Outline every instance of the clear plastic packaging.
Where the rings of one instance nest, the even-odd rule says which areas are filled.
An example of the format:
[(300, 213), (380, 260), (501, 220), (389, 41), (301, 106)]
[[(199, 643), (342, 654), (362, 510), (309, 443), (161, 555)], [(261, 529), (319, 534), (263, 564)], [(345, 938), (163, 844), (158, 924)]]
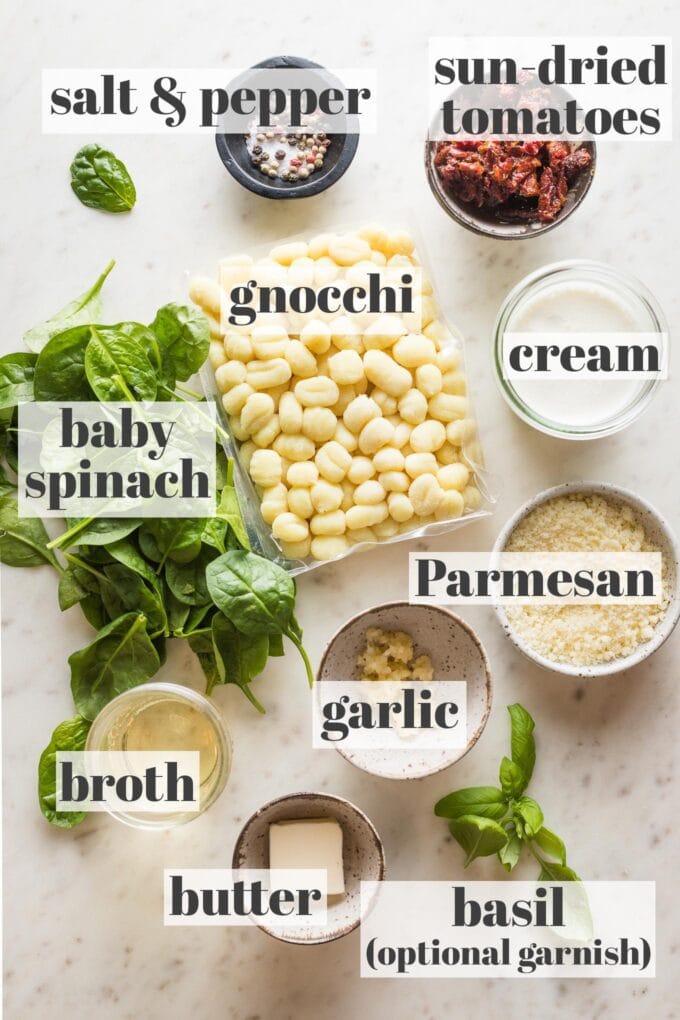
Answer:
[[(229, 437), (223, 443), (226, 454), (234, 460), (234, 480), (244, 522), (254, 551), (277, 562), (294, 575), (372, 546), (445, 533), (489, 514), (494, 500), (488, 486), (476, 418), (469, 402), (469, 379), (465, 366), (464, 341), (460, 332), (445, 318), (430, 268), (423, 254), (423, 243), (412, 230), (387, 233), (388, 238), (409, 237), (415, 240), (415, 249), (411, 254), (412, 264), (421, 268), (424, 278), (432, 283), (431, 297), (436, 309), (434, 320), (443, 326), (437, 341), (441, 351), (451, 347), (459, 351), (461, 361), (458, 370), (465, 377), (468, 408), (465, 414), (465, 423), (474, 422), (474, 428), (469, 423), (461, 431), (463, 437), (454, 462), (462, 462), (471, 471), (467, 487), (471, 489), (462, 516), (434, 521), (415, 517), (396, 534), (373, 541), (354, 541), (347, 550), (332, 559), (315, 559), (311, 555), (303, 559), (291, 559), (285, 556), (280, 545), (260, 512), (261, 499), (240, 455), (240, 443), (235, 437), (230, 417), (224, 410), (212, 363), (207, 362), (201, 371), (201, 381), (207, 399), (215, 401), (217, 412)], [(258, 246), (248, 253), (256, 259), (267, 259), (272, 250), (281, 246), (311, 240), (308, 235), (298, 235), (277, 241), (266, 247)], [(343, 228), (332, 231), (336, 235), (357, 234), (372, 228)], [(213, 309), (212, 320), (213, 334), (217, 326)], [(479, 500), (475, 496), (474, 489), (479, 490)], [(194, 292), (194, 300), (201, 304)], [(398, 254), (397, 259), (407, 258)]]

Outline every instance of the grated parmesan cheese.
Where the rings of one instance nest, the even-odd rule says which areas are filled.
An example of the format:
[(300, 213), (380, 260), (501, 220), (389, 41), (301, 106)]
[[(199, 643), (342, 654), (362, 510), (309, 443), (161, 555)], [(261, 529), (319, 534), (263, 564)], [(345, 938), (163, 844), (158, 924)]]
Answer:
[[(659, 605), (506, 606), (507, 618), (516, 632), (539, 654), (554, 661), (586, 666), (607, 662), (630, 655), (638, 645), (650, 640), (669, 603), (666, 581), (667, 565), (662, 559), (662, 575), (664, 579), (664, 598)], [(553, 499), (535, 508), (514, 529), (506, 546), (506, 551), (629, 551), (658, 552), (663, 551), (651, 542), (631, 507), (593, 494), (574, 493)]]

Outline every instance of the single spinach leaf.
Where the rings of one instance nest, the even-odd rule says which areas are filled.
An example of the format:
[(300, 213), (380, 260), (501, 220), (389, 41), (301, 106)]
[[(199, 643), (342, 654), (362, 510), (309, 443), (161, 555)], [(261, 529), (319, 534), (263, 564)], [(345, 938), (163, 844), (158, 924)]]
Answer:
[(185, 636), (185, 629), (191, 608), (188, 604), (179, 602), (165, 584), (164, 591), (164, 600), (165, 608), (168, 620), (168, 628), (171, 636), (180, 637)]
[(57, 812), (56, 807), (56, 756), (58, 751), (84, 751), (87, 736), (91, 723), (79, 716), (76, 718), (64, 721), (56, 727), (47, 746), (41, 754), (38, 767), (38, 793), (41, 812), (51, 824), (65, 828), (71, 828), (83, 821), (87, 812)]
[(133, 540), (128, 537), (107, 543), (106, 551), (117, 561), (134, 571), (151, 584), (155, 584), (157, 580), (157, 575), (152, 567), (137, 548)]
[(95, 400), (85, 372), (85, 353), (91, 337), (91, 326), (81, 324), (54, 335), (40, 352), (35, 366), (34, 381), (34, 400), (39, 401), (70, 402)]
[(508, 843), (508, 834), (496, 821), (485, 817), (469, 815), (464, 815), (449, 822), (450, 832), (466, 853), (465, 867), (478, 857), (491, 855), (500, 851)]
[(274, 657), (280, 657), (284, 655), (283, 639), (281, 634), (274, 635), (269, 635), (269, 656)]
[(70, 166), (71, 187), (78, 198), (85, 206), (110, 212), (122, 212), (132, 210), (136, 200), (136, 188), (124, 163), (109, 150), (103, 148), (97, 144), (88, 144), (77, 152)]
[(101, 595), (97, 593), (90, 593), (84, 598), (80, 602), (81, 609), (86, 619), (94, 629), (98, 631), (107, 625), (110, 621), (104, 607)]
[(58, 590), (58, 599), (60, 610), (64, 611), (81, 602), (89, 593), (88, 589), (84, 587), (79, 578), (77, 569), (69, 566), (60, 576)]
[(49, 537), (41, 520), (37, 518), (18, 516), (18, 504), (16, 498), (10, 495), (0, 496), (0, 562), (16, 567), (30, 567), (43, 565), (47, 563), (58, 568), (55, 556), (47, 547)]
[(292, 578), (278, 565), (252, 553), (241, 550), (232, 550), (212, 561), (206, 571), (208, 589), (213, 601), (238, 630), (245, 634), (267, 634), (288, 633), (294, 608), (295, 590)]
[(508, 758), (504, 756), (501, 762), (499, 773), (499, 778), (504, 795), (509, 798), (518, 796), (522, 793), (526, 786), (523, 773), (519, 766)]
[(214, 686), (221, 682), (212, 644), (211, 634), (200, 633), (189, 635), (188, 640), (189, 645), (197, 657), (202, 670), (206, 678), (206, 692), (208, 693), (213, 690)]
[(223, 520), (227, 523), (235, 536), (239, 546), (243, 549), (250, 550), (250, 541), (242, 517), (235, 488), (230, 483), (223, 487), (216, 513)]
[(20, 403), (33, 400), (33, 380), (37, 355), (30, 353), (19, 352), (6, 355), (0, 359), (0, 408), (12, 407)]
[(512, 871), (518, 862), (522, 846), (522, 842), (516, 833), (513, 833), (509, 836), (507, 844), (498, 851), (498, 855), (500, 862), (508, 872)]
[(200, 554), (202, 546), (201, 537), (204, 523), (203, 519), (152, 518), (145, 521), (139, 532), (140, 547), (147, 558), (162, 565), (169, 559), (179, 563), (188, 563)]
[(564, 843), (560, 837), (550, 830), (542, 826), (533, 836), (533, 840), (540, 849), (542, 858), (546, 859), (550, 862), (557, 863), (563, 866), (566, 866), (566, 851)]
[(105, 280), (116, 263), (112, 259), (108, 265), (92, 286), (77, 298), (65, 306), (51, 318), (27, 331), (23, 336), (23, 341), (30, 350), (36, 353), (40, 351), (53, 336), (69, 328), (98, 321), (100, 317), (100, 293)]
[(228, 526), (225, 520), (218, 517), (206, 518), (201, 538), (204, 544), (208, 545), (215, 549), (220, 553), (226, 552), (226, 546), (225, 544)]
[(108, 326), (95, 325), (91, 327), (91, 337), (85, 352), (84, 366), (88, 381), (97, 399), (104, 401), (155, 400), (157, 391), (157, 371), (151, 359), (154, 355), (154, 338), (144, 326), (131, 322)]
[(210, 336), (209, 324), (205, 314), (198, 308), (174, 303), (170, 303), (159, 309), (153, 322), (150, 327), (162, 348), (168, 355), (177, 379), (185, 381), (201, 368), (208, 355)]
[(457, 818), (463, 815), (471, 815), (496, 819), (502, 818), (507, 813), (507, 803), (502, 791), (496, 787), (488, 786), (480, 786), (460, 789), (449, 794), (442, 798), (435, 804), (434, 812), (438, 817)]
[(248, 636), (241, 634), (222, 613), (216, 613), (212, 620), (212, 639), (215, 658), (221, 683), (237, 685), (259, 712), (264, 713), (264, 708), (255, 697), (250, 688), (250, 682), (264, 670), (269, 652), (269, 642), (266, 634)]
[(103, 603), (109, 617), (113, 619), (127, 612), (137, 611), (143, 613), (147, 619), (147, 631), (152, 638), (160, 635), (166, 630), (167, 618), (159, 592), (156, 588), (149, 588), (141, 576), (130, 568), (122, 564), (114, 564), (104, 567), (104, 574), (108, 582), (101, 585), (101, 592)]
[(69, 529), (73, 534), (68, 541), (58, 543), (68, 548), (73, 545), (84, 546), (107, 546), (111, 543), (127, 537), (140, 526), (142, 520), (134, 518), (95, 518), (87, 519), (67, 518)]
[(180, 564), (171, 559), (167, 560), (165, 568), (165, 580), (176, 599), (191, 606), (205, 606), (210, 604), (211, 600), (206, 581), (206, 570), (207, 566), (214, 556), (214, 551), (205, 545), (199, 555), (188, 563)]
[(511, 718), (511, 749), (512, 761), (521, 769), (523, 784), (520, 793), (524, 790), (530, 781), (535, 764), (536, 751), (533, 733), (535, 723), (531, 716), (519, 703), (507, 707)]
[(101, 629), (92, 643), (71, 655), (68, 660), (71, 668), (71, 687), (74, 701), (79, 712), (85, 719), (93, 720), (101, 709), (117, 695), (150, 679), (160, 667), (159, 656), (147, 633), (145, 615), (132, 612), (123, 615)]

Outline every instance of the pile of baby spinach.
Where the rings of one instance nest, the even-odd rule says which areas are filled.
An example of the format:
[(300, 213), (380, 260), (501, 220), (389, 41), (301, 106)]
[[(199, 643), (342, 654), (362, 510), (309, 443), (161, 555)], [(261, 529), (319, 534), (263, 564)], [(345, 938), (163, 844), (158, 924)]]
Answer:
[(538, 881), (580, 881), (577, 875), (566, 863), (566, 849), (561, 838), (543, 825), (543, 813), (537, 802), (524, 794), (534, 771), (536, 751), (533, 733), (535, 724), (530, 714), (519, 703), (507, 706), (511, 719), (511, 758), (502, 757), (499, 775), (500, 787), (488, 786), (464, 788), (449, 794), (438, 801), (434, 810), (436, 815), (448, 819), (450, 832), (466, 853), (465, 868), (476, 858), (496, 854), (501, 864), (510, 872), (517, 864), (523, 847), (527, 848), (540, 867)]
[(216, 516), (202, 519), (66, 519), (66, 529), (51, 541), (41, 520), (18, 516), (17, 483), (17, 404), (30, 400), (71, 401), (201, 400), (200, 395), (182, 385), (204, 363), (209, 347), (209, 326), (202, 311), (173, 303), (160, 309), (150, 326), (134, 322), (100, 325), (99, 293), (113, 262), (88, 291), (23, 338), (32, 351), (0, 357), (0, 561), (11, 566), (32, 567), (48, 563), (59, 573), (58, 598), (62, 612), (78, 605), (96, 633), (90, 644), (70, 655), (71, 690), (78, 715), (58, 725), (39, 762), (39, 800), (42, 812), (51, 823), (68, 828), (83, 820), (83, 812), (56, 812), (56, 752), (83, 749), (92, 720), (113, 697), (152, 678), (165, 659), (167, 639), (187, 639), (205, 674), (207, 694), (218, 684), (236, 684), (258, 711), (265, 712), (249, 685), (263, 670), (269, 656), (282, 656), (284, 635), (299, 649), (310, 685), (314, 679), (295, 614), (295, 582), (282, 567), (251, 552), (233, 483), (233, 467), (219, 445)]

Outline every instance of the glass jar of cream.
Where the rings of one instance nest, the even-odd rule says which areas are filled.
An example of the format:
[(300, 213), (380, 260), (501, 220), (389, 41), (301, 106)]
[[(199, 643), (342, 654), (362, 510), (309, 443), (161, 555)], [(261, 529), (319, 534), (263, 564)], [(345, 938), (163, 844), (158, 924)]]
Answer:
[[(507, 295), (495, 323), (494, 360), (500, 391), (515, 413), (533, 427), (549, 435), (569, 439), (593, 439), (613, 434), (630, 424), (645, 409), (664, 374), (667, 356), (667, 327), (662, 313), (652, 294), (634, 278), (607, 265), (589, 260), (569, 260), (545, 266), (528, 275)], [(638, 368), (630, 351), (647, 349), (655, 346), (660, 366), (658, 373), (621, 371), (621, 367)], [(554, 353), (559, 349), (562, 354), (586, 352), (584, 357), (552, 359), (550, 371), (545, 371), (545, 350)], [(627, 351), (625, 365), (620, 351)], [(537, 353), (543, 347), (543, 362)]]

